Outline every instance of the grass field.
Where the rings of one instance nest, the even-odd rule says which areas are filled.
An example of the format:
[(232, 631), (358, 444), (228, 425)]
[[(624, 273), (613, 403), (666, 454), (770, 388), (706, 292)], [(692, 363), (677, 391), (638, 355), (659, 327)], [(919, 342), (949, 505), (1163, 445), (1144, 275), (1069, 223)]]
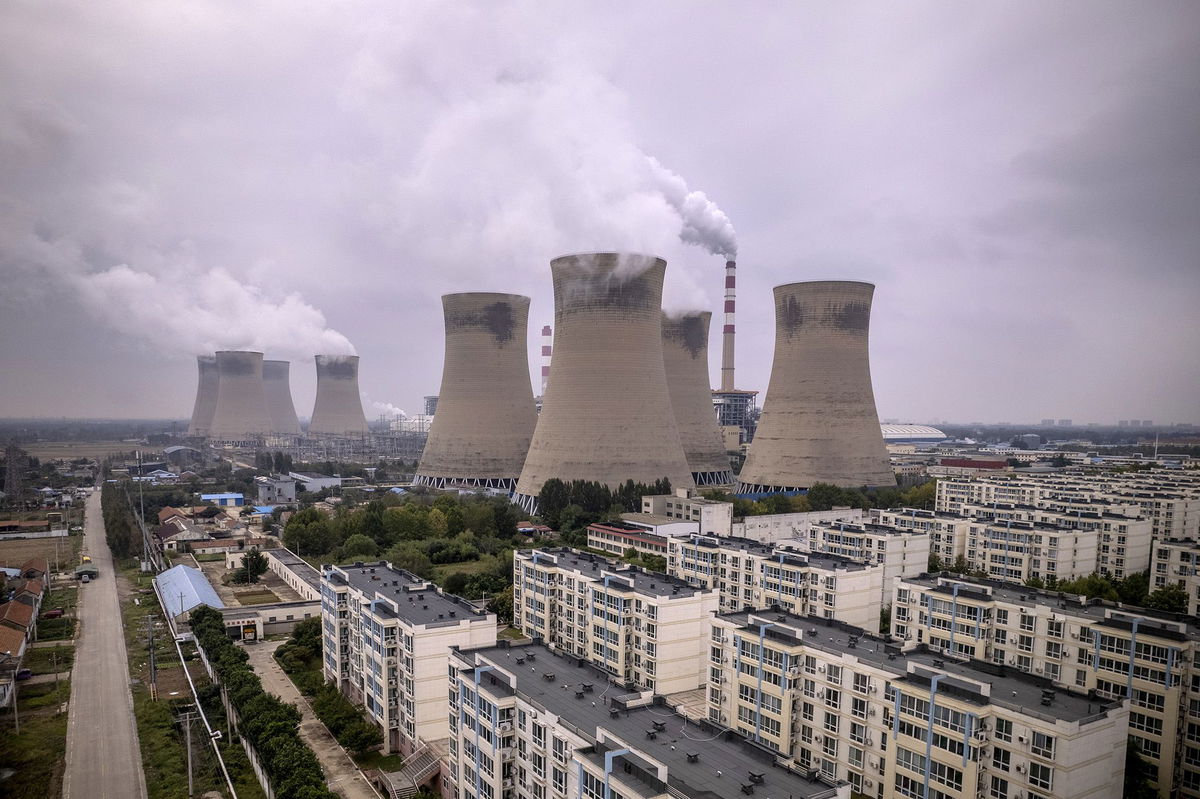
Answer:
[(22, 449), (32, 456), (42, 460), (55, 459), (76, 459), (83, 458), (102, 459), (110, 454), (133, 452), (140, 448), (138, 444), (131, 442), (109, 441), (83, 442), (59, 441), (41, 441), (21, 445)]
[(57, 712), (70, 695), (69, 681), (63, 680), (56, 689), (54, 683), (25, 686), (18, 689), (18, 708), (20, 715), (21, 731), (19, 735), (12, 733), (12, 712), (6, 708), (0, 716), (3, 721), (0, 736), (0, 763), (14, 770), (14, 774), (3, 782), (0, 793), (8, 799), (43, 799), (60, 795), (65, 763), (67, 714)]
[(244, 606), (276, 603), (280, 601), (279, 597), (273, 592), (265, 588), (262, 588), (250, 591), (235, 592), (235, 596), (238, 602)]
[(60, 568), (73, 568), (78, 562), (78, 555), (83, 539), (83, 535), (73, 535), (66, 538), (17, 539), (0, 541), (0, 564), (18, 566), (31, 558), (42, 557), (53, 567), (56, 561), (56, 551)]
[(29, 668), (34, 674), (50, 674), (55, 673), (56, 665), (55, 657), (57, 656), (57, 672), (63, 672), (69, 670), (73, 664), (74, 647), (66, 645), (45, 648), (32, 648), (28, 650), (22, 664), (25, 668)]
[(433, 570), (433, 581), (440, 585), (448, 575), (458, 573), (468, 575), (478, 574), (487, 571), (491, 564), (479, 560), (448, 564), (443, 564), (435, 566)]

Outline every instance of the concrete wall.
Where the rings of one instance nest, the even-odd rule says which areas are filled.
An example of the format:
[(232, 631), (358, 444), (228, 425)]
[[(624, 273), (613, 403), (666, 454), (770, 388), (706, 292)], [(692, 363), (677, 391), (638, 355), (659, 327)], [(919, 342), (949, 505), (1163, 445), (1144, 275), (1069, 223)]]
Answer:
[(271, 422), (271, 432), (286, 435), (299, 435), (301, 431), (290, 389), (290, 365), (289, 361), (263, 360), (263, 376), (268, 412)]
[(367, 433), (367, 424), (362, 405), (358, 381), (359, 357), (354, 355), (315, 355), (317, 378), (317, 388), (314, 408), (308, 430), (309, 434), (317, 434), (341, 436), (359, 436)]
[(267, 409), (263, 375), (263, 353), (242, 351), (221, 351), (216, 354), (217, 369), (219, 374), (217, 397), (209, 436), (214, 439), (226, 441), (244, 441), (270, 432), (271, 424)]

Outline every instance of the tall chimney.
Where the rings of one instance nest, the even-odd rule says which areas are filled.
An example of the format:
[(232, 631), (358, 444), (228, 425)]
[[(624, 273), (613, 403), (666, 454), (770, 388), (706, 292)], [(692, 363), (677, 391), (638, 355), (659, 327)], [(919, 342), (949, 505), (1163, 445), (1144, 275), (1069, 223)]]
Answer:
[(289, 361), (271, 360), (263, 360), (263, 378), (268, 412), (271, 422), (271, 432), (283, 435), (299, 435), (301, 431), (290, 389), (290, 365)]
[(721, 391), (726, 392), (735, 390), (735, 321), (736, 263), (732, 260), (726, 261), (725, 276), (724, 323), (723, 327), (722, 346)]
[(895, 479), (882, 436), (871, 383), (868, 344), (869, 322), (874, 285), (866, 282), (816, 281), (782, 285), (775, 288), (776, 333), (773, 367), (760, 421), (741, 474), (737, 493), (776, 493), (806, 489), (819, 481), (845, 487), (895, 486)]
[(524, 509), (535, 513), (539, 491), (548, 479), (596, 481), (614, 487), (630, 479), (646, 484), (666, 477), (674, 488), (694, 487), (683, 451), (667, 388), (663, 357), (661, 300), (666, 261), (652, 256), (617, 253), (595, 253), (560, 257), (551, 261), (555, 306), (554, 380), (548, 384), (544, 404), (513, 499)]
[(263, 357), (261, 352), (239, 351), (220, 351), (215, 354), (219, 378), (217, 398), (209, 437), (217, 440), (242, 442), (271, 432), (271, 422), (268, 414), (263, 377)]
[(541, 355), (541, 372), (540, 395), (544, 397), (546, 392), (550, 371), (552, 356), (552, 328), (549, 324), (542, 327), (541, 336), (542, 336)]
[(733, 481), (731, 466), (713, 408), (709, 378), (708, 347), (711, 312), (672, 315), (663, 314), (662, 330), (665, 373), (673, 411), (684, 451), (693, 479), (697, 486), (731, 485)]
[(521, 471), (537, 419), (529, 374), (527, 322), (530, 298), (511, 294), (476, 292), (443, 295), (446, 344), (444, 366), (437, 407), (414, 482), (441, 489), (453, 483), (512, 491)]
[(219, 379), (216, 355), (198, 355), (197, 359), (198, 365), (198, 386), (192, 415), (188, 430), (188, 437), (203, 437), (208, 435), (211, 428), (217, 400)]
[(359, 357), (355, 355), (315, 355), (317, 382), (315, 403), (308, 430), (309, 434), (340, 436), (360, 436), (367, 434), (368, 428), (362, 405), (358, 379)]

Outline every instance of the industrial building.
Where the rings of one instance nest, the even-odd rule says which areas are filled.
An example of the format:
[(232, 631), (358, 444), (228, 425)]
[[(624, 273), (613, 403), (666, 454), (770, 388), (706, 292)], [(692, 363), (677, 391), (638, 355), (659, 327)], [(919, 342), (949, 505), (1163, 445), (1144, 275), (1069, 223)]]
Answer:
[(771, 376), (761, 418), (740, 477), (737, 493), (750, 495), (801, 491), (818, 482), (850, 487), (894, 486), (896, 482), (884, 445), (871, 382), (868, 347), (869, 320), (874, 286), (865, 282), (819, 281), (782, 285), (775, 288), (776, 338)]
[(442, 380), (431, 427), (414, 482), (442, 489), (449, 485), (512, 490), (521, 472), (537, 420), (529, 372), (527, 352), (527, 324), (530, 298), (521, 295), (476, 292), (443, 295), (446, 345)]
[(711, 312), (673, 315), (663, 314), (662, 331), (665, 373), (672, 406), (684, 453), (695, 485), (703, 487), (732, 485), (734, 481), (727, 450), (712, 407), (708, 370), (708, 342)]
[(268, 411), (263, 376), (263, 356), (261, 352), (238, 351), (218, 351), (216, 355), (218, 378), (217, 395), (209, 437), (218, 442), (231, 445), (246, 445), (271, 432), (272, 425)]
[(1054, 686), (1049, 680), (986, 663), (949, 658), (925, 645), (903, 648), (853, 625), (772, 610), (719, 614), (712, 622), (712, 657), (707, 704), (709, 721), (731, 728), (778, 755), (783, 762), (833, 782), (848, 781), (855, 796), (954, 799), (1000, 798), (1115, 799), (1122, 796), (1127, 724), (1132, 715), (1120, 700), (1107, 700)]
[(219, 379), (216, 355), (197, 355), (198, 381), (196, 398), (188, 430), (188, 437), (206, 437), (210, 431), (216, 407)]
[(885, 444), (901, 444), (906, 443), (935, 444), (947, 440), (946, 434), (936, 428), (924, 425), (902, 424), (881, 424), (881, 431)]
[(271, 433), (292, 436), (299, 435), (301, 431), (290, 388), (290, 365), (289, 361), (273, 360), (263, 360), (263, 379), (268, 413), (271, 424)]
[[(1158, 612), (1102, 600), (986, 580), (928, 575), (897, 580), (893, 605), (893, 633), (908, 647), (927, 646), (953, 656), (994, 663), (1010, 673), (1021, 672), (1049, 681), (1057, 691), (1069, 690), (1089, 693), (1097, 702), (1125, 702), (1128, 709), (1128, 734), (1152, 768), (1160, 797), (1200, 798), (1200, 644), (1200, 631), (1193, 617)], [(1123, 751), (1112, 758), (1115, 764), (1123, 760)], [(1018, 742), (1026, 752), (1029, 740)]]
[(709, 619), (719, 606), (716, 590), (698, 588), (669, 576), (567, 548), (519, 551), (514, 553), (513, 582), (514, 623), (526, 635), (539, 640), (551, 648), (591, 662), (629, 690), (644, 690), (665, 694), (695, 689), (704, 683)]
[(315, 402), (308, 430), (309, 435), (344, 436), (363, 436), (369, 431), (362, 405), (358, 379), (359, 369), (359, 357), (355, 355), (315, 355), (317, 382)]
[(647, 484), (666, 477), (674, 488), (694, 487), (672, 408), (664, 368), (661, 303), (666, 261), (650, 256), (616, 253), (597, 253), (559, 257), (551, 262), (555, 304), (553, 372), (514, 498), (523, 509), (533, 512), (542, 486), (550, 478), (597, 481), (613, 487), (630, 480)]

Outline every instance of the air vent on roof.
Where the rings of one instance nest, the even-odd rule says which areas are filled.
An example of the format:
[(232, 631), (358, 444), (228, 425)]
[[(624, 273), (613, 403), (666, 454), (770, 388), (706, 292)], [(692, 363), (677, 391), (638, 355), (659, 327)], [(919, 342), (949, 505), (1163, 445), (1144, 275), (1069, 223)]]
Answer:
[(543, 673), (543, 679), (548, 682), (554, 682), (556, 679), (556, 674), (549, 672), (545, 672), (547, 673)]
[(528, 658), (531, 662), (532, 661), (536, 660), (536, 653), (531, 652), (528, 654)]
[(693, 763), (698, 762), (700, 756), (699, 753), (691, 752), (686, 754), (688, 762)]
[(449, 617), (451, 618), (455, 618), (456, 616), (456, 611), (451, 610), (450, 612), (449, 610)]
[(935, 668), (944, 668), (945, 664), (944, 660), (936, 658), (931, 662)]
[(516, 658), (516, 662), (519, 666), (525, 662), (525, 658), (523, 657), (520, 657)]
[(424, 610), (428, 610), (430, 606), (426, 605), (422, 605), (422, 609)]
[(437, 618), (440, 620), (444, 618), (444, 614), (438, 614)]
[(765, 781), (765, 773), (748, 772), (749, 776), (750, 782), (754, 784), (763, 784)]

